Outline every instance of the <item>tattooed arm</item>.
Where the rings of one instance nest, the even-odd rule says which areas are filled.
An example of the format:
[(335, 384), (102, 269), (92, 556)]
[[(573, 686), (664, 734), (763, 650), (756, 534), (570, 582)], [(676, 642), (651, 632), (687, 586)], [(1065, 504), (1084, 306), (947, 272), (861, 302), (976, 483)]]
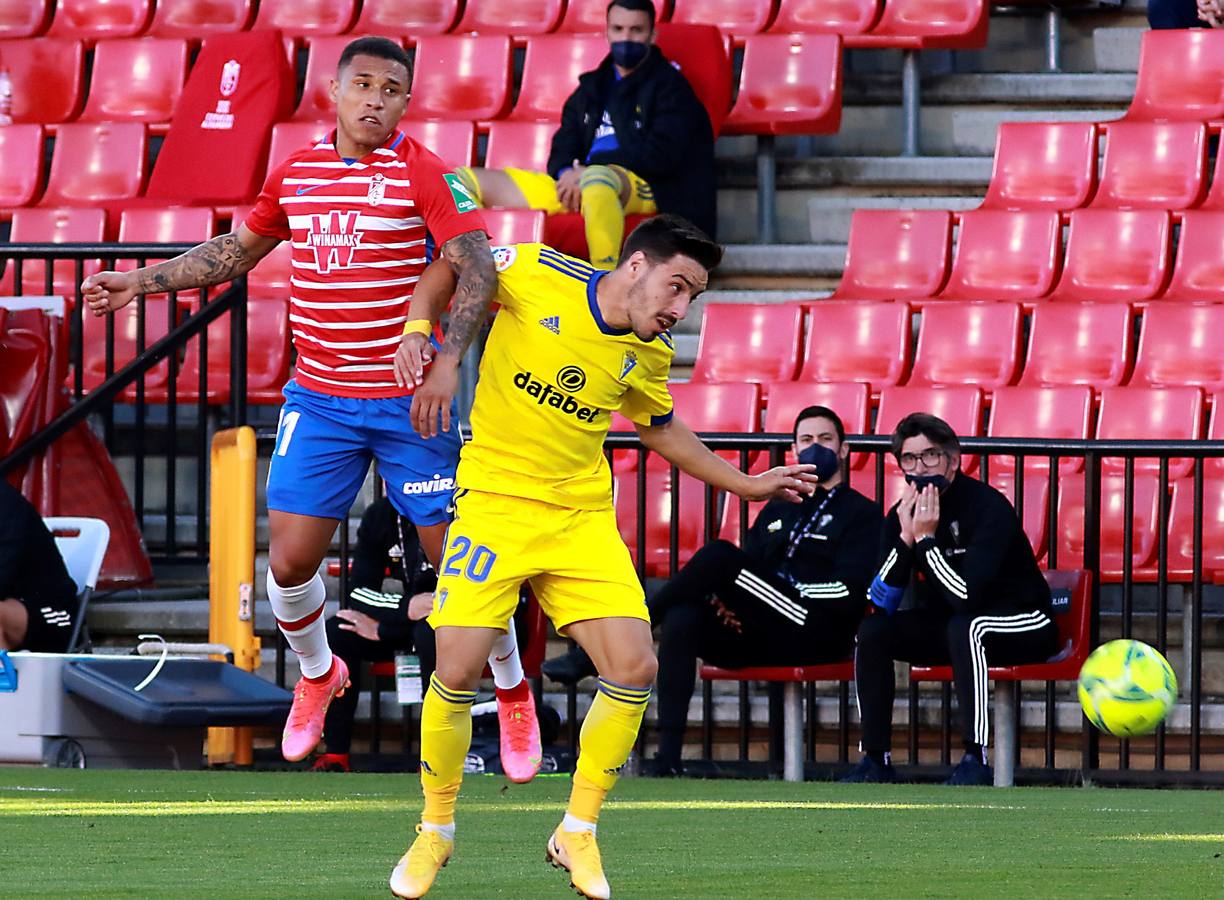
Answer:
[(483, 231), (471, 231), (456, 236), (442, 246), (442, 255), (453, 272), (456, 282), (444, 343), (435, 358), (424, 383), (415, 391), (412, 409), (412, 419), (415, 430), (425, 439), (437, 433), (439, 417), (442, 431), (450, 430), (450, 407), (458, 382), (458, 365), (485, 321), (492, 301), (497, 291), (497, 276), (487, 236)]
[(80, 286), (85, 303), (98, 316), (120, 309), (139, 294), (160, 293), (216, 285), (248, 272), (280, 242), (276, 239), (257, 234), (241, 224), (236, 232), (216, 237), (170, 260), (128, 272), (105, 271), (87, 277)]

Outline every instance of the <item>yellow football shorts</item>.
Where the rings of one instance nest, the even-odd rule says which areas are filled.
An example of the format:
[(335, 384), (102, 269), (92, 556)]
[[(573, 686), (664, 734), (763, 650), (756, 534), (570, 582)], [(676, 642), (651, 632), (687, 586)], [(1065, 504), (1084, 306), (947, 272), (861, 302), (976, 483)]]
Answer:
[[(530, 209), (543, 209), (549, 215), (562, 213), (567, 211), (558, 200), (556, 182), (548, 173), (507, 167), (505, 172), (522, 192)], [(629, 183), (629, 195), (627, 203), (622, 204), (625, 213), (648, 215), (658, 212), (650, 184), (629, 170), (619, 166), (606, 166), (624, 177)]]
[(584, 510), (561, 507), (535, 500), (461, 489), (455, 497), (455, 517), (449, 526), (432, 613), (427, 620), (435, 629), (444, 626), (492, 627), (503, 631), (516, 607), (520, 587), (525, 580), (560, 634), (572, 622), (600, 618), (627, 617), (649, 621), (644, 594), (627, 549), (618, 532), (614, 509)]

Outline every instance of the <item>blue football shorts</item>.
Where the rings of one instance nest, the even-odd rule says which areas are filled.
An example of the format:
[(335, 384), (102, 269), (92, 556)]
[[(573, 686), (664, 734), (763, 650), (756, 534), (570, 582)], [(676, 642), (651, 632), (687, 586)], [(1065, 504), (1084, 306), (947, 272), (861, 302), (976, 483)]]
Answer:
[(455, 487), (455, 472), (462, 443), (454, 403), (451, 410), (451, 430), (424, 441), (413, 429), (410, 418), (411, 396), (392, 398), (348, 398), (323, 394), (303, 387), (291, 380), (284, 389), (285, 402), (282, 408), (267, 483), (267, 505), (270, 510), (335, 519), (346, 518), (360, 490), (372, 459), (378, 462), (378, 473), (386, 483), (387, 495), (399, 513), (421, 527), (449, 521), (447, 509)]

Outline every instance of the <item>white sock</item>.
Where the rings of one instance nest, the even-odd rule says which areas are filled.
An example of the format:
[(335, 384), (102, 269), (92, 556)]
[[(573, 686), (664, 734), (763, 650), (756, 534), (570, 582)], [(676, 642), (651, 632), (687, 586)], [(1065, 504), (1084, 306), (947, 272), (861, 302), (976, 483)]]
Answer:
[(496, 687), (503, 690), (515, 688), (524, 680), (525, 674), (522, 666), (517, 643), (514, 622), (512, 618), (508, 623), (508, 631), (496, 639), (488, 659)]
[(332, 666), (332, 654), (327, 642), (323, 612), (326, 597), (324, 582), (317, 572), (312, 579), (301, 585), (290, 587), (277, 585), (270, 567), (267, 572), (266, 584), (268, 596), (279, 627), (292, 651), (298, 656), (301, 672), (304, 677), (315, 678), (325, 675)]
[(561, 824), (562, 830), (573, 832), (586, 830), (594, 834), (597, 832), (597, 824), (576, 818), (567, 812), (565, 815)]
[(439, 833), (449, 840), (453, 841), (455, 837), (455, 823), (453, 822), (445, 825), (441, 824), (422, 822), (420, 827), (424, 831), (435, 831)]

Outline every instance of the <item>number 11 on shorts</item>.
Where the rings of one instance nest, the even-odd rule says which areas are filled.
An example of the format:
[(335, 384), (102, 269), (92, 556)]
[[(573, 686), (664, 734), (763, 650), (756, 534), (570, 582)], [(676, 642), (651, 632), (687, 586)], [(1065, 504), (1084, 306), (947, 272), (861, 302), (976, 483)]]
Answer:
[(481, 583), (486, 580), (496, 559), (496, 554), (484, 545), (474, 545), (467, 536), (459, 535), (454, 538), (449, 547), (443, 565), (441, 574), (445, 576), (462, 576), (475, 583)]

